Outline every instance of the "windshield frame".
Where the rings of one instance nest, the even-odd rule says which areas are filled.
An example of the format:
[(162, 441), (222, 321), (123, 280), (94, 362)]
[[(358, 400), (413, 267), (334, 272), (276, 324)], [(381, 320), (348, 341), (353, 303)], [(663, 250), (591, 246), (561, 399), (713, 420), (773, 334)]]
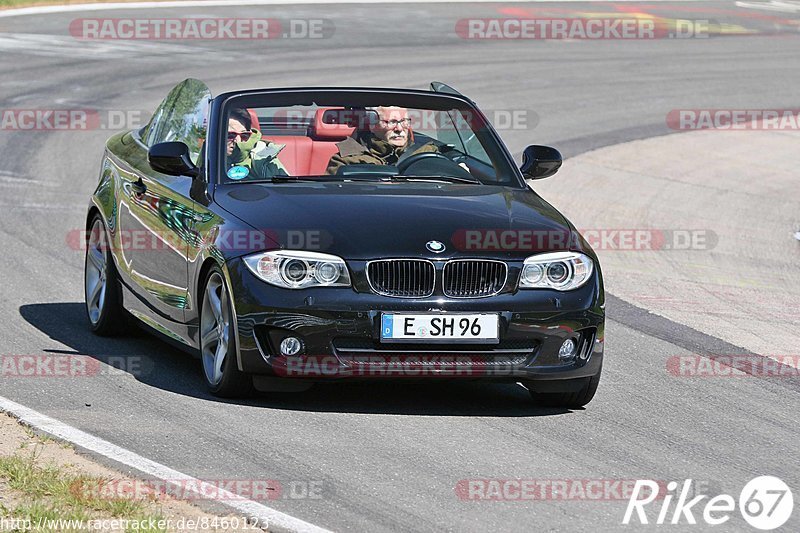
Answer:
[(473, 102), (464, 96), (408, 89), (334, 88), (286, 88), (282, 89), (264, 89), (224, 93), (214, 99), (210, 110), (211, 116), (208, 139), (214, 141), (214, 150), (206, 150), (210, 169), (215, 169), (216, 175), (212, 181), (216, 185), (229, 184), (224, 180), (226, 156), (224, 149), (228, 126), (223, 123), (232, 108), (288, 107), (295, 105), (318, 105), (322, 107), (333, 106), (376, 107), (391, 102), (409, 108), (443, 111), (460, 110), (479, 120), (482, 126), (476, 132), (488, 146), (484, 146), (498, 172), (510, 179), (484, 185), (514, 187), (522, 189), (528, 188), (516, 163), (500, 137), (484, 115)]

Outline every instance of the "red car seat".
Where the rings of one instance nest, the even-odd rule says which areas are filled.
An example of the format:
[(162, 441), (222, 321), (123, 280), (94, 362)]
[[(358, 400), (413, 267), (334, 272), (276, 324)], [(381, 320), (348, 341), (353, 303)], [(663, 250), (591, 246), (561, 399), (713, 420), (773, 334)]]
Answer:
[(317, 109), (305, 136), (286, 135), (268, 136), (269, 140), (287, 146), (279, 153), (279, 159), (291, 175), (324, 175), (330, 159), (338, 150), (336, 144), (353, 134), (356, 128), (340, 122), (341, 110), (334, 108), (322, 108)]

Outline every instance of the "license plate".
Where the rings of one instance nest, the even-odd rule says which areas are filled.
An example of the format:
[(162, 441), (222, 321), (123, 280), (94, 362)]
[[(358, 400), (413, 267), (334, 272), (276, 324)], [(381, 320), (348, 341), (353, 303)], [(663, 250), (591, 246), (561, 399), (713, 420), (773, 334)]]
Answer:
[(381, 321), (381, 341), (393, 342), (499, 342), (498, 325), (498, 314), (382, 314)]

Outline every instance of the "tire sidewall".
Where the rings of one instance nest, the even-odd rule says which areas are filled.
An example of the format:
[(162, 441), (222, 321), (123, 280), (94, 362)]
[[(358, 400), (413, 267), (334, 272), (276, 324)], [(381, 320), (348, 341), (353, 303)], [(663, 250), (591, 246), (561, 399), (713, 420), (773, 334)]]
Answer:
[[(109, 239), (104, 221), (100, 214), (96, 213), (91, 220), (85, 240), (84, 273), (84, 309), (91, 332), (103, 335), (107, 335), (117, 332), (119, 317), (121, 309), (119, 284), (113, 257), (110, 251)], [(97, 221), (99, 221), (105, 244), (103, 252), (105, 264), (105, 292), (104, 302), (100, 310), (97, 322), (92, 322), (89, 310), (89, 295), (86, 280), (90, 249), (89, 243), (91, 233)]]
[[(209, 282), (214, 273), (219, 275), (222, 281), (222, 286), (227, 296), (228, 313), (231, 319), (227, 352), (222, 368), (222, 378), (216, 385), (210, 384), (204, 368), (202, 368), (203, 378), (211, 393), (220, 396), (234, 396), (239, 389), (248, 389), (243, 383), (249, 377), (239, 370), (237, 364), (238, 338), (236, 337), (234, 323), (235, 323), (234, 302), (226, 277), (220, 266), (214, 265), (206, 274), (203, 284), (203, 299)], [(199, 318), (198, 323), (202, 325), (202, 302), (199, 306)], [(202, 364), (202, 341), (200, 341), (201, 363)], [(202, 335), (198, 329), (198, 339)], [(242, 394), (248, 390), (241, 390)]]

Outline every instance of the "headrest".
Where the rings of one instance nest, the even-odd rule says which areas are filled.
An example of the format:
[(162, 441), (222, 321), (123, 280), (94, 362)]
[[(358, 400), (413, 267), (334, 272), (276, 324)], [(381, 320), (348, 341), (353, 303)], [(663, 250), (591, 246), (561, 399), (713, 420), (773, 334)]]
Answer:
[(309, 132), (312, 137), (321, 140), (342, 140), (352, 135), (355, 129), (353, 125), (353, 111), (347, 110), (340, 108), (321, 108), (316, 110), (314, 119)]
[(260, 121), (256, 112), (253, 108), (247, 109), (247, 111), (250, 116), (252, 122), (251, 129), (255, 129), (259, 131), (261, 131)]

